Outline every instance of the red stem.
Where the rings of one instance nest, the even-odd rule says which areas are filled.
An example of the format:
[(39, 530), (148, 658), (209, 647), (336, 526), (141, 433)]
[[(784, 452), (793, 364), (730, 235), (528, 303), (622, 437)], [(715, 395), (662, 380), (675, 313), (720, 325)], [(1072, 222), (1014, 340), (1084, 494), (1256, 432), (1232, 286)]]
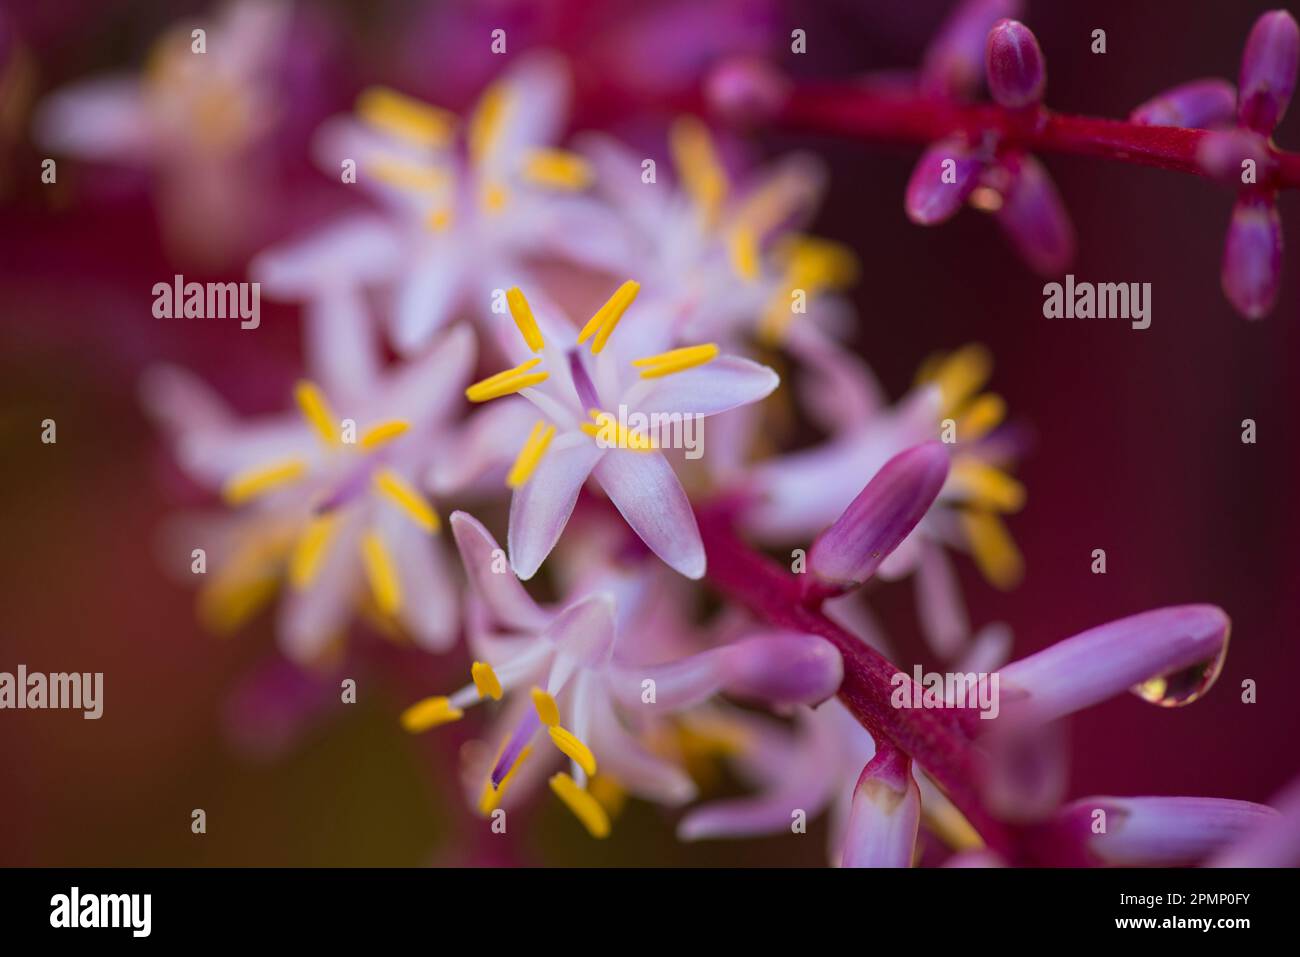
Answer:
[[(1001, 144), (1033, 151), (1090, 156), (1208, 176), (1197, 162), (1197, 149), (1210, 132), (1205, 130), (1141, 125), (1124, 121), (1057, 113), (1042, 109), (1012, 110), (986, 103), (963, 103), (900, 88), (877, 89), (868, 84), (856, 86), (805, 84), (794, 88), (773, 120), (775, 125), (791, 129), (877, 141), (927, 144), (961, 131), (976, 140), (991, 132)], [(1260, 188), (1283, 189), (1300, 187), (1300, 154), (1278, 149), (1270, 143), (1273, 165), (1260, 163)]]
[(716, 588), (777, 626), (819, 635), (839, 649), (844, 663), (844, 677), (838, 697), (873, 736), (893, 744), (916, 760), (962, 812), (991, 848), (1009, 858), (1013, 840), (1010, 831), (984, 807), (976, 787), (977, 775), (970, 738), (963, 727), (960, 712), (923, 709), (898, 709), (892, 706), (893, 678), (899, 669), (865, 643), (827, 617), (820, 608), (824, 595), (803, 587), (801, 578), (746, 545), (735, 533), (729, 513), (722, 509), (702, 510), (697, 519), (708, 558), (708, 579)]

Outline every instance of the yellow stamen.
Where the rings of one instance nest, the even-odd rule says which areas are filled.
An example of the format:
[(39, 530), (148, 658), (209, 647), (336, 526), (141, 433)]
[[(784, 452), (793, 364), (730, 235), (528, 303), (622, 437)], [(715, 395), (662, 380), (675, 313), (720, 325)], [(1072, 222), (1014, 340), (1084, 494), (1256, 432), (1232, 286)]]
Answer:
[(301, 380), (295, 387), (295, 399), (304, 417), (315, 430), (322, 441), (328, 445), (337, 444), (340, 440), (334, 418), (323, 392), (311, 382)]
[(525, 746), (520, 752), (511, 767), (498, 786), (494, 787), (490, 778), (486, 781), (480, 798), (479, 807), (480, 813), (486, 816), (491, 814), (497, 807), (504, 796), (517, 771), (522, 765), (531, 752), (531, 746)]
[(374, 179), (396, 188), (417, 191), (432, 191), (447, 186), (450, 180), (449, 173), (443, 168), (385, 159), (376, 162), (369, 172)]
[(276, 594), (287, 554), (291, 551), (298, 530), (296, 525), (264, 525), (259, 521), (249, 532), (241, 535), (232, 554), (205, 583), (198, 596), (198, 615), (202, 624), (215, 633), (223, 635), (232, 633), (256, 615)]
[(1007, 411), (1005, 401), (998, 395), (991, 393), (984, 393), (972, 401), (965, 410), (957, 424), (957, 437), (959, 441), (970, 442), (982, 438), (1004, 421)]
[(534, 352), (540, 352), (544, 347), (544, 340), (535, 318), (523, 293), (518, 287), (513, 287), (506, 293), (507, 303), (513, 318), (527, 346)]
[(593, 179), (591, 167), (580, 155), (561, 149), (536, 149), (529, 152), (525, 158), (522, 174), (525, 179), (539, 186), (556, 189), (577, 191), (586, 188)]
[(407, 732), (416, 733), (459, 720), (464, 715), (462, 710), (452, 706), (449, 698), (442, 696), (425, 698), (409, 707), (401, 714), (400, 722)]
[(384, 87), (372, 87), (362, 92), (357, 102), (357, 112), (363, 121), (385, 132), (422, 146), (443, 146), (450, 141), (454, 127), (454, 117), (449, 113)]
[(589, 747), (572, 733), (558, 724), (549, 728), (550, 737), (557, 748), (565, 755), (578, 764), (589, 777), (596, 774), (596, 759)]
[(294, 458), (272, 465), (247, 471), (237, 475), (227, 482), (223, 489), (223, 496), (230, 505), (239, 505), (268, 492), (279, 486), (300, 479), (307, 471), (307, 464), (302, 459)]
[(496, 213), (501, 211), (507, 203), (509, 195), (504, 186), (499, 183), (492, 183), (485, 187), (482, 196), (483, 209), (491, 213)]
[(658, 378), (705, 364), (713, 360), (719, 353), (718, 345), (711, 343), (679, 348), (643, 358), (632, 360), (632, 365), (641, 369), (640, 377), (644, 379)]
[(963, 527), (969, 540), (973, 557), (982, 574), (994, 586), (1005, 590), (1015, 586), (1023, 576), (1024, 566), (1023, 559), (1013, 540), (998, 516), (989, 512), (965, 510), (961, 513)]
[(828, 288), (844, 288), (855, 280), (859, 271), (857, 259), (851, 249), (841, 243), (809, 236), (795, 236), (784, 242), (778, 251), (778, 259), (785, 263), (792, 287), (805, 289), (810, 295)]
[[(928, 379), (919, 381), (937, 385), (940, 389), (945, 411), (955, 411), (986, 382), (992, 372), (992, 355), (983, 345), (971, 344), (960, 348), (937, 363)], [(922, 371), (930, 371), (925, 366)]]
[(578, 786), (569, 775), (561, 772), (550, 777), (549, 784), (553, 792), (559, 797), (586, 828), (592, 837), (599, 839), (607, 837), (611, 831), (609, 817), (601, 806), (589, 793)]
[(595, 421), (580, 424), (580, 430), (594, 439), (604, 448), (616, 448), (637, 451), (648, 451), (657, 448), (651, 438), (628, 429), (611, 414), (597, 409), (593, 409), (588, 412)]
[(360, 439), (360, 447), (368, 451), (372, 450), (393, 440), (406, 433), (410, 428), (409, 423), (402, 420), (394, 420), (380, 423), (370, 428)]
[(508, 104), (508, 91), (505, 84), (498, 82), (492, 84), (484, 91), (470, 120), (468, 134), (468, 145), (471, 158), (475, 163), (480, 162), (491, 150), (503, 128)]
[(413, 521), (426, 532), (434, 533), (438, 531), (441, 524), (439, 516), (430, 502), (417, 490), (391, 469), (381, 469), (374, 473), (372, 480), (375, 488), (401, 509)]
[(729, 248), (732, 265), (738, 276), (747, 281), (756, 280), (759, 276), (759, 254), (757, 241), (753, 232), (743, 228), (737, 228), (731, 234)]
[(394, 615), (400, 610), (402, 602), (401, 590), (395, 564), (383, 540), (377, 532), (372, 530), (365, 535), (362, 542), (362, 552), (363, 562), (372, 593), (380, 611), (387, 615)]
[(540, 358), (533, 358), (515, 367), (496, 374), (471, 385), (464, 392), (471, 402), (482, 402), (518, 392), (547, 380), (550, 373), (543, 371), (534, 373), (528, 372), (540, 363)]
[(526, 442), (520, 451), (506, 479), (507, 487), (518, 488), (526, 483), (539, 465), (556, 431), (555, 427), (540, 419), (533, 428)]
[(439, 208), (431, 211), (426, 218), (426, 224), (428, 228), (436, 232), (440, 232), (444, 231), (451, 225), (452, 219), (452, 215), (450, 210), (446, 208)]
[(491, 665), (485, 662), (476, 661), (472, 664), (471, 675), (480, 698), (490, 697), (494, 700), (500, 700), (503, 694), (503, 690), (500, 682)]
[(950, 801), (940, 796), (938, 800), (926, 799), (922, 804), (922, 814), (927, 827), (954, 851), (966, 851), (977, 850), (986, 846), (979, 834), (966, 818)]
[(1016, 512), (1024, 506), (1026, 494), (1024, 486), (1014, 478), (995, 466), (960, 456), (954, 464), (952, 471), (952, 478), (957, 487), (969, 493), (972, 501), (979, 508), (1002, 512)]
[(336, 516), (330, 515), (323, 515), (313, 519), (297, 540), (290, 558), (289, 575), (291, 584), (298, 589), (306, 588), (314, 581), (319, 570), (325, 553), (337, 527)]
[(727, 188), (726, 175), (719, 161), (708, 128), (697, 118), (686, 116), (675, 121), (670, 131), (670, 148), (678, 176), (685, 190), (700, 211), (707, 225), (714, 221), (726, 196)]
[(198, 618), (205, 627), (217, 635), (227, 635), (233, 633), (250, 620), (275, 597), (279, 582), (278, 575), (270, 574), (259, 577), (215, 580), (200, 591), (198, 599)]
[(580, 331), (577, 342), (581, 345), (594, 335), (592, 346), (592, 354), (598, 354), (602, 349), (624, 314), (639, 293), (640, 285), (631, 279), (622, 284), (609, 299), (593, 316)]
[(554, 697), (539, 687), (534, 687), (531, 692), (532, 701), (539, 718), (543, 724), (549, 727), (555, 727), (559, 725), (560, 718), (558, 707)]
[(627, 800), (627, 792), (616, 778), (606, 773), (592, 778), (588, 784), (588, 793), (600, 803), (610, 817), (617, 817)]

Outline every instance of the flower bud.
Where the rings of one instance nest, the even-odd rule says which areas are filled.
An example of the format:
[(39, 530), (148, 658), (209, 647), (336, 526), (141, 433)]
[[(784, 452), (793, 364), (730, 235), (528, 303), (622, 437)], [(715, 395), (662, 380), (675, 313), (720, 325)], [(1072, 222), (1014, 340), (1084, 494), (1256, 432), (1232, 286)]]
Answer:
[(1197, 128), (1206, 129), (1231, 122), (1235, 118), (1237, 95), (1233, 84), (1218, 78), (1206, 78), (1182, 84), (1164, 92), (1135, 108), (1130, 115), (1131, 122), (1149, 126)]
[(1285, 112), (1296, 83), (1297, 62), (1300, 57), (1300, 28), (1291, 14), (1282, 9), (1264, 14), (1257, 20), (1248, 38), (1242, 60), (1239, 78), (1238, 118), (1242, 125), (1266, 135), (1272, 132)]
[(996, 23), (988, 35), (986, 46), (986, 72), (989, 89), (994, 100), (1004, 107), (1019, 108), (1039, 103), (1044, 95), (1046, 79), (1045, 63), (1042, 52), (1034, 35), (1024, 24), (1015, 20), (1005, 19)]
[(1264, 197), (1256, 195), (1242, 195), (1234, 208), (1225, 243), (1221, 275), (1222, 286), (1226, 296), (1236, 309), (1249, 319), (1261, 318), (1273, 309), (1280, 285), (1282, 257), (1282, 236), (1280, 219), (1275, 203)]
[(983, 166), (982, 162), (972, 156), (963, 138), (956, 137), (934, 143), (919, 159), (910, 179), (905, 194), (905, 209), (909, 219), (920, 225), (933, 225), (947, 220), (960, 210), (976, 185)]

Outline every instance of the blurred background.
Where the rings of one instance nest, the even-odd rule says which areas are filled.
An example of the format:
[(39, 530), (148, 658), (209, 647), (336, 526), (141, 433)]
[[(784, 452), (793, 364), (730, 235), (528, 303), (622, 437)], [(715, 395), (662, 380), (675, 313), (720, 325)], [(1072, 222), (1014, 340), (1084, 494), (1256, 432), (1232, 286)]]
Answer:
[[(506, 841), (491, 836), (462, 805), (457, 749), (478, 730), (477, 717), (436, 735), (406, 736), (395, 716), (413, 697), (461, 683), (468, 664), (462, 648), (440, 661), (363, 634), (342, 669), (360, 682), (357, 705), (311, 701), (312, 687), (268, 664), (274, 643), (267, 619), (231, 638), (214, 638), (196, 624), (193, 592), (164, 569), (159, 544), (168, 516), (200, 501), (174, 470), (137, 400), (140, 371), (163, 357), (198, 370), (244, 413), (279, 409), (298, 362), (296, 309), (263, 302), (262, 329), (154, 320), (151, 286), (181, 270), (149, 172), (60, 159), (57, 185), (43, 185), (28, 122), (33, 102), (73, 80), (142, 66), (155, 39), (176, 22), (214, 9), (204, 3), (53, 0), (0, 6), (0, 497), (0, 670), (105, 672), (105, 717), (85, 722), (77, 712), (0, 711), (0, 864), (16, 865), (824, 864), (823, 821), (804, 838), (683, 845), (673, 839), (674, 814), (632, 802), (605, 843), (586, 840), (556, 801), (533, 801)], [(1034, 440), (1020, 470), (1030, 501), (1009, 523), (1027, 558), (1025, 581), (1009, 594), (992, 590), (966, 561), (958, 563), (974, 623), (1009, 622), (1018, 656), (1096, 624), (1159, 605), (1201, 601), (1222, 605), (1235, 624), (1220, 683), (1193, 707), (1163, 711), (1126, 696), (1073, 719), (1070, 794), (1188, 794), (1266, 800), (1296, 772), (1300, 716), (1293, 693), (1300, 666), (1295, 510), (1300, 283), (1294, 255), (1274, 314), (1256, 323), (1237, 317), (1219, 292), (1218, 268), (1232, 195), (1195, 177), (1085, 159), (1044, 155), (1079, 231), (1078, 278), (1152, 283), (1153, 324), (1141, 333), (1122, 323), (1047, 322), (1041, 315), (1043, 282), (1017, 260), (990, 219), (968, 211), (940, 229), (919, 229), (904, 218), (902, 193), (918, 151), (764, 132), (751, 137), (761, 153), (811, 148), (830, 165), (830, 191), (813, 231), (851, 245), (862, 262), (857, 345), (894, 398), (930, 352), (981, 340), (997, 358), (993, 383)], [(262, 199), (245, 235), (205, 263), (185, 262), (186, 279), (241, 279), (248, 254), (330, 215), (351, 199), (309, 164), (309, 135), (322, 118), (349, 109), (358, 89), (380, 81), (457, 109), (470, 101), (496, 67), (477, 38), (506, 27), (513, 55), (543, 45), (568, 53), (577, 79), (574, 129), (601, 127), (642, 138), (722, 55), (759, 51), (798, 76), (834, 78), (914, 65), (950, 6), (947, 2), (548, 2), (298, 3), (281, 77), (290, 107), (240, 174)], [(1158, 91), (1199, 75), (1235, 78), (1242, 45), (1255, 16), (1276, 3), (1029, 2), (1026, 17), (1048, 57), (1048, 102), (1054, 109), (1118, 117)], [(921, 655), (910, 584), (877, 586), (873, 603), (898, 646)], [(1277, 135), (1281, 147), (1300, 148), (1294, 109)], [(1300, 223), (1300, 196), (1281, 198), (1284, 229)], [(300, 729), (283, 713), (290, 700), (317, 716)], [(807, 30), (809, 53), (789, 54), (791, 28)], [(1090, 573), (1092, 549), (1107, 550), (1108, 575)], [(42, 419), (57, 420), (58, 444), (39, 442)], [(190, 833), (191, 809), (207, 811), (207, 835)], [(1258, 422), (1258, 444), (1240, 442), (1242, 419)], [(1093, 29), (1107, 30), (1108, 53), (1089, 52)], [(1258, 682), (1258, 703), (1241, 704), (1242, 680)], [(735, 787), (720, 771), (709, 787)]]

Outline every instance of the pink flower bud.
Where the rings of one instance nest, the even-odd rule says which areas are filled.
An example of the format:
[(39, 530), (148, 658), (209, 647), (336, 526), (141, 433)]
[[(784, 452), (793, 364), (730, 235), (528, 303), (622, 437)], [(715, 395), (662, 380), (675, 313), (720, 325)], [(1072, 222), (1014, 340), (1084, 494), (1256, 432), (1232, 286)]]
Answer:
[(1247, 41), (1240, 69), (1238, 117), (1242, 125), (1264, 134), (1270, 134), (1283, 116), (1295, 87), (1298, 61), (1300, 57), (1300, 28), (1291, 14), (1284, 10), (1276, 10), (1261, 16), (1256, 22)]
[(1061, 198), (1045, 168), (1033, 156), (1017, 155), (1003, 158), (998, 177), (1008, 181), (1001, 183), (1002, 202), (995, 212), (997, 220), (1023, 260), (1038, 273), (1045, 276), (1054, 276), (1062, 273), (1074, 257), (1075, 237), (1072, 223)]
[(1236, 309), (1249, 319), (1260, 319), (1272, 309), (1279, 291), (1282, 256), (1282, 236), (1280, 219), (1275, 203), (1260, 195), (1242, 195), (1234, 208), (1227, 235), (1222, 264), (1221, 281), (1226, 296)]
[(921, 802), (918, 786), (911, 773), (911, 763), (907, 756), (891, 746), (878, 751), (862, 772), (855, 788), (845, 837), (842, 866), (855, 868), (876, 867), (906, 868), (912, 865), (920, 819)]
[(963, 138), (958, 137), (944, 140), (934, 144), (921, 156), (910, 178), (905, 195), (905, 211), (913, 222), (922, 225), (933, 225), (947, 220), (959, 211), (977, 183), (984, 163), (972, 156)]
[(1043, 54), (1032, 31), (1019, 21), (1004, 19), (995, 24), (988, 35), (986, 46), (986, 72), (989, 89), (994, 100), (1000, 105), (1011, 108), (1019, 108), (1039, 103), (1044, 96), (1046, 76)]
[(897, 455), (886, 463), (832, 525), (820, 534), (810, 549), (809, 566), (821, 580), (839, 585), (859, 584), (869, 579), (884, 560), (907, 536), (923, 517), (943, 487), (949, 468), (948, 452), (939, 441), (931, 441)]
[(1166, 91), (1138, 106), (1129, 116), (1132, 122), (1151, 126), (1197, 128), (1208, 128), (1229, 123), (1234, 119), (1236, 111), (1236, 91), (1232, 84), (1219, 78), (1206, 78), (1185, 83)]

